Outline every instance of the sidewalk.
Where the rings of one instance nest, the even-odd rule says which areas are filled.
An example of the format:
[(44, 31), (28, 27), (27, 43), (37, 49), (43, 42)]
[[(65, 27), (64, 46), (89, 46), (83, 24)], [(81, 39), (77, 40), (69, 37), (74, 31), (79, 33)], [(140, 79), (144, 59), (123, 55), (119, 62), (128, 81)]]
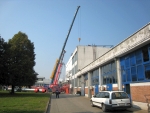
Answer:
[(127, 110), (134, 113), (148, 113), (148, 110), (144, 110), (137, 108), (133, 107), (128, 109)]

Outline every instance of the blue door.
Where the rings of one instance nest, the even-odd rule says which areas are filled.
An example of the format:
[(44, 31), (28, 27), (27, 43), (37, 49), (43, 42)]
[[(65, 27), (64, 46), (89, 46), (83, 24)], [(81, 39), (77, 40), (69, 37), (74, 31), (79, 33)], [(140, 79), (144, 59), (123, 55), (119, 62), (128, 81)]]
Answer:
[(95, 87), (94, 91), (95, 95), (99, 92), (98, 85), (95, 85)]
[(107, 91), (112, 91), (112, 84), (107, 84)]

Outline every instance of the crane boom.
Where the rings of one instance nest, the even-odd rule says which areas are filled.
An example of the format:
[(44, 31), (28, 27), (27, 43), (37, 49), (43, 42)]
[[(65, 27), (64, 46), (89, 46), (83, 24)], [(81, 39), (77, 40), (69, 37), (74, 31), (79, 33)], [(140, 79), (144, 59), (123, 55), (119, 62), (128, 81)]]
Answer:
[[(61, 58), (63, 55), (64, 50), (69, 36), (73, 25), (77, 14), (80, 7), (81, 6), (78, 6), (76, 11), (72, 22), (68, 33), (63, 46), (61, 53), (59, 57), (58, 62), (56, 65), (56, 69), (54, 71), (54, 79), (56, 74), (56, 73), (60, 63), (61, 59)], [(53, 80), (50, 81), (53, 82)]]

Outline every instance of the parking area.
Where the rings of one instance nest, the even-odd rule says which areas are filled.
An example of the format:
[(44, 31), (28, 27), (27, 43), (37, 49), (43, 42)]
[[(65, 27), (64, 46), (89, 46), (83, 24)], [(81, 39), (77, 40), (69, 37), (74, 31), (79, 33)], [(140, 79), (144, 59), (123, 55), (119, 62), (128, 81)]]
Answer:
[[(77, 95), (61, 94), (60, 93), (60, 98), (56, 98), (56, 96), (54, 93), (51, 97), (50, 103), (49, 106), (49, 111), (46, 113), (105, 113), (100, 109), (102, 108), (96, 107), (91, 107), (90, 103), (90, 99), (86, 97)], [(108, 111), (107, 113), (149, 113), (145, 110), (141, 110), (136, 108), (132, 108), (125, 110), (121, 111), (123, 110)]]

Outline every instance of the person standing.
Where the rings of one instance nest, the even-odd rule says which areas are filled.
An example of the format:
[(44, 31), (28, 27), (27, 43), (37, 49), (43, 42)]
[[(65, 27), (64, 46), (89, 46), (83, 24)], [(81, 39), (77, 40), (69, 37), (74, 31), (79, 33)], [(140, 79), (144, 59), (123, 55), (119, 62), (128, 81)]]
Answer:
[(56, 98), (59, 98), (59, 93), (60, 93), (58, 89), (56, 91)]

